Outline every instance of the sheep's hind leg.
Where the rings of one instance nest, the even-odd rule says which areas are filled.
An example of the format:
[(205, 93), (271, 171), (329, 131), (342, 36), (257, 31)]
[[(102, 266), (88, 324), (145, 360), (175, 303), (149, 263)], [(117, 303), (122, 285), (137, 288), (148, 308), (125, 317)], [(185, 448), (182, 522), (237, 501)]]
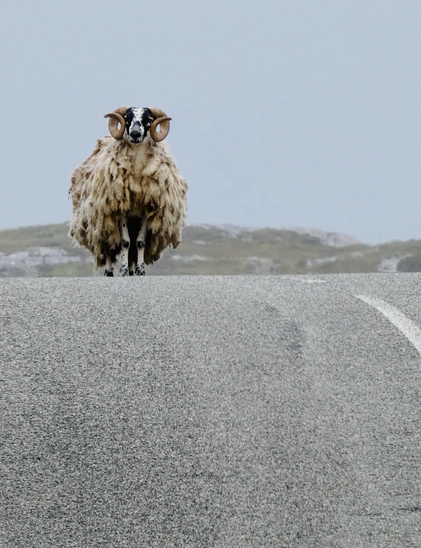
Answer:
[(121, 257), (120, 274), (123, 276), (129, 276), (129, 257), (128, 259), (129, 252), (130, 240), (126, 217), (124, 217), (122, 221), (121, 232), (121, 240), (122, 246)]
[(104, 276), (109, 277), (113, 277), (114, 275), (114, 266), (112, 262), (111, 257), (107, 255), (106, 258), (106, 267), (104, 272)]
[(138, 253), (137, 262), (135, 272), (135, 276), (145, 276), (144, 250), (145, 246), (147, 228), (147, 224), (146, 219), (142, 219), (142, 222), (140, 230), (136, 240), (136, 245)]

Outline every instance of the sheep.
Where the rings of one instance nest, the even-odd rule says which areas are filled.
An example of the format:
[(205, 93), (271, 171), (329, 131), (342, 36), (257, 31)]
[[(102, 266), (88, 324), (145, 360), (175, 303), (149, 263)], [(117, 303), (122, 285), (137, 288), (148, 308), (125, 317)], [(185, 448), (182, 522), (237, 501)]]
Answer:
[(69, 194), (73, 205), (73, 213), (70, 225), (69, 236), (82, 246), (86, 247), (94, 256), (96, 268), (105, 266), (104, 276), (114, 276), (114, 264), (120, 255), (120, 275), (145, 276), (145, 264), (151, 264), (159, 259), (163, 250), (169, 246), (175, 248), (179, 245), (186, 214), (186, 181), (180, 174), (166, 144), (162, 142), (168, 134), (170, 118), (159, 108), (140, 108), (123, 106), (104, 116), (110, 120), (108, 126), (111, 135), (98, 140), (92, 154), (72, 172)]

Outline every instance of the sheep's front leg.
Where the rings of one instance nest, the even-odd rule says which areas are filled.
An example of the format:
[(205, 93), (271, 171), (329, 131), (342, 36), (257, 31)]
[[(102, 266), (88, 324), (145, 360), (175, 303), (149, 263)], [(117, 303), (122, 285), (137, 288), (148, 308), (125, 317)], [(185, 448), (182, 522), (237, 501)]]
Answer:
[(113, 277), (114, 275), (114, 265), (112, 262), (111, 257), (107, 255), (106, 258), (106, 267), (104, 272), (104, 276), (109, 277)]
[(127, 218), (123, 217), (121, 225), (121, 242), (122, 246), (121, 255), (120, 274), (123, 276), (129, 276), (129, 254), (130, 240), (127, 222)]
[(138, 254), (137, 255), (137, 263), (135, 271), (135, 275), (140, 276), (145, 276), (144, 250), (145, 246), (147, 229), (147, 223), (146, 219), (142, 219), (141, 227), (136, 240), (136, 245)]

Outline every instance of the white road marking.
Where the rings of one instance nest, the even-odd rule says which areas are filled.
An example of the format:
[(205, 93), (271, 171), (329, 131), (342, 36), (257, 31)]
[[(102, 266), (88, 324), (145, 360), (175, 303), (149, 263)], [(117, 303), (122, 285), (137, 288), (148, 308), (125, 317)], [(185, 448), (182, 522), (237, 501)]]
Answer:
[(394, 325), (402, 332), (413, 345), (421, 355), (421, 330), (415, 323), (396, 308), (385, 301), (377, 298), (361, 295), (357, 295), (356, 297), (361, 300), (377, 309), (380, 312)]

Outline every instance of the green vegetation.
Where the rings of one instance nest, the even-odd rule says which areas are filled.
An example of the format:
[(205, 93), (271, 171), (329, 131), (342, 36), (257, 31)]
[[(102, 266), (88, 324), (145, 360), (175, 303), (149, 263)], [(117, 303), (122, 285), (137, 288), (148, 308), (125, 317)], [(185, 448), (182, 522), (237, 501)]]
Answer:
[(79, 248), (76, 248), (67, 235), (68, 229), (68, 223), (62, 223), (51, 225), (40, 225), (0, 231), (0, 252), (8, 254), (19, 251), (25, 250), (30, 247), (53, 247), (63, 249), (67, 251), (72, 255), (79, 255), (82, 257), (86, 256), (85, 251)]
[[(168, 249), (157, 263), (147, 268), (147, 275), (223, 275), (256, 274), (264, 275), (277, 274), (301, 274), (394, 271), (421, 271), (421, 241), (394, 242), (373, 246), (358, 243), (342, 247), (334, 247), (322, 242), (319, 237), (280, 229), (241, 229), (237, 227), (223, 227), (204, 225), (186, 226), (183, 232), (183, 241), (176, 250)], [(67, 276), (71, 277), (101, 275), (101, 271), (95, 272), (91, 256), (85, 249), (77, 248), (67, 236), (68, 224), (38, 226), (0, 231), (0, 276)]]

